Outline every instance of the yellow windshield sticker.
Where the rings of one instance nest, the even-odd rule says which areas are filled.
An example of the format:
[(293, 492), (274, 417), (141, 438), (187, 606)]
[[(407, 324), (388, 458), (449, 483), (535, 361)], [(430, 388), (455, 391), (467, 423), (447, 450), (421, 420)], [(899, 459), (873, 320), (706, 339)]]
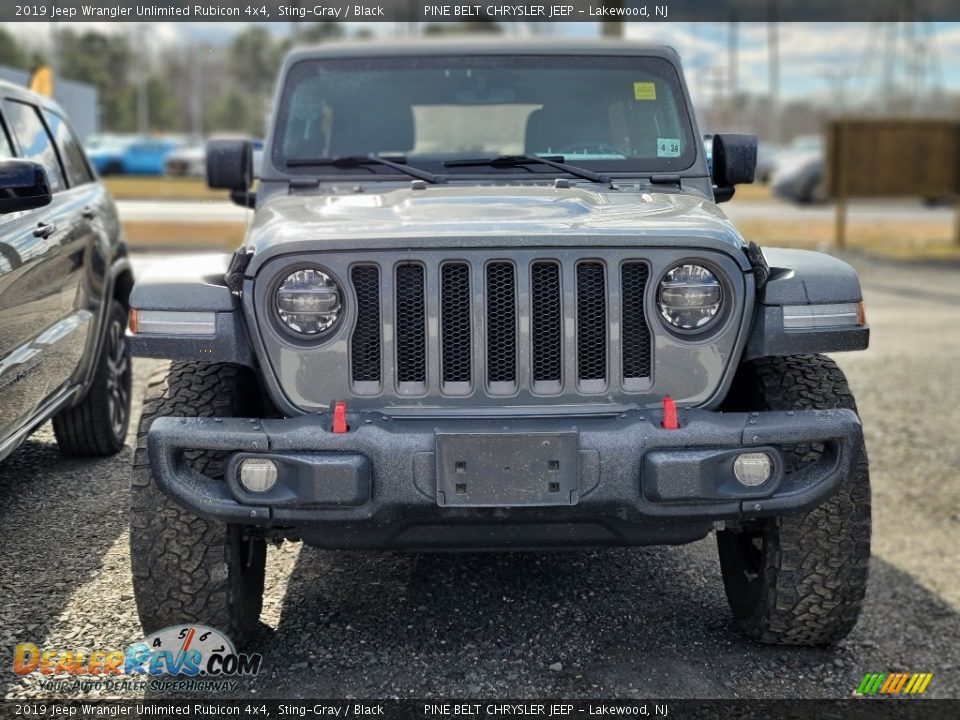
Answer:
[(634, 98), (639, 101), (643, 100), (654, 101), (656, 100), (656, 85), (652, 82), (634, 82)]

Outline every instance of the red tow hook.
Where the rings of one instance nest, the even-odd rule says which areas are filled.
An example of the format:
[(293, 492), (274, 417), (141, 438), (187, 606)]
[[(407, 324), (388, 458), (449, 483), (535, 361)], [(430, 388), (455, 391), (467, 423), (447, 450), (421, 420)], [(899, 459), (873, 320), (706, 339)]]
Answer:
[(334, 406), (333, 413), (332, 428), (332, 432), (338, 434), (346, 433), (348, 430), (346, 415), (346, 406), (344, 401), (337, 401)]
[(675, 430), (679, 429), (677, 410), (675, 403), (669, 396), (665, 396), (662, 401), (663, 411), (662, 428), (669, 430)]

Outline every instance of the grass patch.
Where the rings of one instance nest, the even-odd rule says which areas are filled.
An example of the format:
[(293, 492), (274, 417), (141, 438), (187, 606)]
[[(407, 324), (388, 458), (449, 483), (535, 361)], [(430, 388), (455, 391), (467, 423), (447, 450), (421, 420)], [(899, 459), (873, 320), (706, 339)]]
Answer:
[(225, 190), (210, 190), (202, 178), (122, 176), (103, 177), (103, 183), (115, 200), (225, 200), (229, 198)]
[(244, 223), (226, 222), (155, 221), (124, 221), (122, 224), (124, 236), (129, 246), (138, 250), (149, 249), (219, 249), (232, 251), (242, 244), (246, 227)]
[[(960, 247), (954, 243), (952, 220), (930, 221), (853, 221), (848, 219), (847, 230), (847, 247), (867, 253), (900, 259), (960, 259)], [(762, 245), (828, 250), (834, 248), (835, 226), (833, 220), (808, 220), (796, 221), (769, 219), (754, 219), (737, 221), (736, 227), (748, 241), (753, 240)]]
[(753, 201), (760, 200), (771, 200), (773, 197), (770, 185), (760, 184), (751, 184), (747, 185), (741, 185), (737, 186), (734, 198), (732, 202), (736, 202), (736, 200), (749, 200)]

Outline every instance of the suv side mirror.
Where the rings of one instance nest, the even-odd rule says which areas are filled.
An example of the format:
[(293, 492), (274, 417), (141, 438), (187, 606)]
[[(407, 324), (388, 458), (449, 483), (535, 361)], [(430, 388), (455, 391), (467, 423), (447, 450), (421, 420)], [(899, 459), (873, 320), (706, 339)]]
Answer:
[(37, 163), (31, 161), (16, 159), (0, 160), (0, 214), (29, 210), (48, 205), (52, 200), (52, 194), (45, 169)]
[(207, 182), (210, 188), (242, 192), (248, 191), (253, 181), (252, 143), (248, 140), (242, 139), (220, 139), (218, 140), (209, 140), (206, 145), (206, 162)]
[(754, 183), (757, 158), (757, 139), (756, 135), (731, 134), (717, 134), (713, 136), (712, 181), (715, 187), (715, 198), (718, 203), (733, 198), (736, 185)]

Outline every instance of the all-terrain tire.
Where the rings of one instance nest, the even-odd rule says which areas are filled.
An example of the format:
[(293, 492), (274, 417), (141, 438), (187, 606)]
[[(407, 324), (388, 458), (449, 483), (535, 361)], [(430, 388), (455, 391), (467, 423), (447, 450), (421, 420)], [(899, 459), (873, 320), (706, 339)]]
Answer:
[[(262, 604), (266, 550), (264, 539), (248, 533), (244, 527), (203, 519), (182, 508), (159, 491), (153, 479), (147, 453), (147, 433), (155, 418), (165, 416), (220, 417), (257, 417), (261, 411), (257, 380), (248, 369), (224, 364), (174, 363), (151, 377), (139, 426), (132, 473), (130, 550), (136, 604), (143, 629), (147, 634), (172, 625), (191, 623), (207, 625), (226, 633), (238, 646), (244, 645), (257, 627)], [(223, 478), (226, 452), (187, 451), (186, 458), (191, 466), (209, 477)]]
[[(871, 525), (869, 474), (866, 452), (862, 447), (861, 459), (833, 497), (811, 511), (768, 520), (716, 533), (726, 595), (739, 627), (750, 638), (759, 642), (793, 645), (825, 645), (839, 641), (851, 631), (859, 616), (867, 584)], [(760, 359), (746, 364), (738, 372), (726, 410), (793, 410), (845, 408), (857, 409), (844, 374), (831, 359), (817, 354)], [(791, 448), (786, 457), (788, 469), (817, 460), (824, 450), (821, 444), (810, 444)]]
[(65, 409), (53, 418), (53, 430), (61, 453), (67, 456), (103, 457), (115, 454), (123, 448), (129, 423), (132, 376), (132, 366), (125, 334), (127, 315), (125, 308), (118, 301), (112, 301), (106, 316), (103, 344), (100, 351), (92, 382), (83, 400), (75, 406)]

